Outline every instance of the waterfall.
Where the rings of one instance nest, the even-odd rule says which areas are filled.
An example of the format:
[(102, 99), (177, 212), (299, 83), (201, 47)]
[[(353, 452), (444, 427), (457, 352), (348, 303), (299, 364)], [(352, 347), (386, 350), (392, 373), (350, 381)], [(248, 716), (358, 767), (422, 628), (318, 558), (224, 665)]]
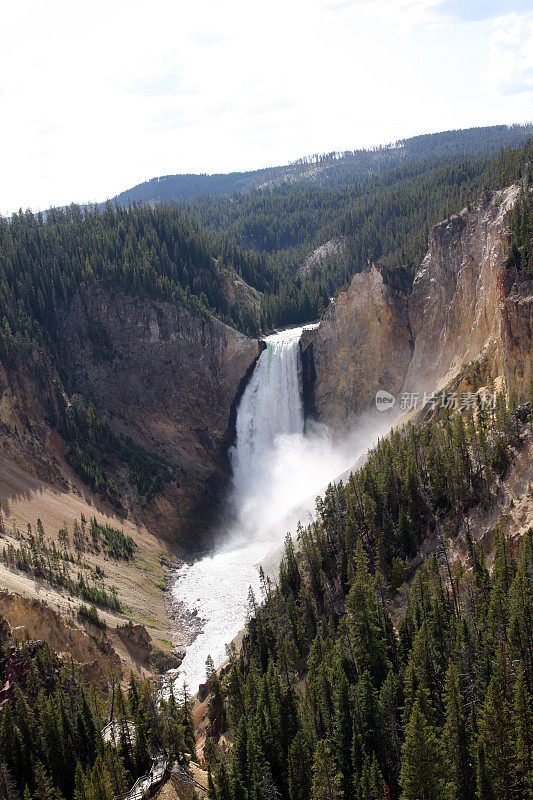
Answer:
[(272, 530), (284, 507), (281, 484), (287, 467), (279, 452), (289, 457), (298, 450), (297, 443), (303, 439), (304, 422), (299, 341), (303, 328), (294, 328), (268, 337), (237, 409), (235, 443), (230, 452), (233, 477), (228, 506), (229, 525), (219, 533), (220, 545), (215, 552), (179, 570), (173, 592), (176, 601), (203, 623), (203, 629), (187, 650), (178, 681), (186, 680), (193, 692), (205, 678), (205, 660), (209, 654), (218, 666), (225, 658), (225, 647), (244, 627), (249, 587), (258, 598), (260, 593), (258, 565), (268, 552), (281, 543), (285, 531)]
[(239, 484), (248, 470), (259, 468), (264, 454), (272, 445), (277, 435), (284, 434), (303, 433), (304, 419), (301, 385), (301, 374), (299, 341), (302, 329), (298, 328), (272, 336), (267, 341), (267, 347), (261, 354), (251, 379), (247, 386), (238, 409), (236, 428), (236, 444), (232, 451), (232, 461), (235, 483)]
[(226, 656), (226, 646), (245, 625), (249, 587), (260, 600), (259, 566), (269, 556), (275, 565), (286, 531), (295, 531), (297, 520), (308, 521), (318, 494), (323, 492), (329, 481), (337, 477), (353, 463), (355, 452), (350, 441), (342, 451), (323, 426), (315, 426), (310, 433), (304, 433), (304, 419), (299, 339), (304, 328), (294, 328), (268, 337), (237, 410), (235, 443), (230, 452), (233, 479), (227, 507), (229, 521), (217, 532), (218, 546), (213, 553), (179, 570), (172, 594), (185, 612), (184, 618), (193, 613), (204, 628), (188, 648), (180, 670), (178, 685), (185, 679), (193, 693), (205, 679), (205, 660), (210, 654), (216, 666), (222, 664)]
[[(265, 481), (272, 480), (273, 459), (280, 444), (280, 437), (294, 437), (304, 435), (304, 416), (299, 342), (303, 328), (294, 328), (271, 336), (266, 341), (267, 346), (260, 357), (238, 407), (236, 426), (236, 441), (230, 452), (233, 475), (233, 490), (231, 501), (241, 534), (248, 529), (253, 535), (259, 524), (264, 528), (265, 519), (262, 500), (265, 496)], [(277, 514), (274, 507), (273, 518)]]

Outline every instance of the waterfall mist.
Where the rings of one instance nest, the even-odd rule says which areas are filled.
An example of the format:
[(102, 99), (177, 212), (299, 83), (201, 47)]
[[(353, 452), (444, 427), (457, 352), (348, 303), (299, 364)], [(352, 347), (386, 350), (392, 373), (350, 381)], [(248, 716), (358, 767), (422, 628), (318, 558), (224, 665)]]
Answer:
[(215, 552), (179, 571), (174, 589), (175, 597), (205, 622), (203, 630), (188, 649), (180, 671), (180, 682), (185, 679), (194, 692), (205, 678), (205, 660), (210, 654), (218, 667), (225, 659), (225, 646), (244, 626), (249, 586), (259, 598), (259, 563), (275, 565), (286, 533), (295, 531), (298, 520), (305, 524), (310, 520), (317, 495), (322, 493), (329, 482), (343, 475), (392, 424), (387, 414), (377, 430), (375, 419), (341, 442), (332, 438), (324, 425), (312, 424), (304, 428), (299, 339), (303, 328), (294, 328), (266, 338), (267, 347), (261, 355), (239, 405), (236, 424), (236, 441), (230, 452), (233, 475), (232, 488), (228, 498), (226, 522), (216, 535), (219, 543)]

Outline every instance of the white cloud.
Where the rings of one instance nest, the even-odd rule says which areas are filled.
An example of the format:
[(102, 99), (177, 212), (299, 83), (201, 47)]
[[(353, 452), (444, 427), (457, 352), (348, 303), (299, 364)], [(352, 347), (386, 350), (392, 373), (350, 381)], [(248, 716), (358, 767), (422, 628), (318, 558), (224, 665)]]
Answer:
[(533, 13), (523, 14), (512, 13), (498, 18), (494, 21), (490, 45), (490, 57), (489, 78), (504, 94), (509, 94), (533, 91)]
[(430, 130), (523, 119), (533, 116), (518, 96), (501, 96), (496, 86), (482, 82), (481, 74), (488, 55), (488, 35), (475, 38), (470, 29), (442, 24), (433, 12), (436, 0), (381, 0), (334, 4), (328, 0), (272, 0), (268, 5), (242, 0), (199, 0), (194, 4), (180, 0), (155, 0), (149, 5), (138, 0), (96, 0), (86, 5), (58, 0), (25, 0), (3, 7), (0, 67), (0, 211), (7, 213), (20, 206), (38, 208), (75, 201), (100, 200), (151, 176), (180, 172), (206, 172), (253, 168), (286, 161), (307, 153), (369, 145)]

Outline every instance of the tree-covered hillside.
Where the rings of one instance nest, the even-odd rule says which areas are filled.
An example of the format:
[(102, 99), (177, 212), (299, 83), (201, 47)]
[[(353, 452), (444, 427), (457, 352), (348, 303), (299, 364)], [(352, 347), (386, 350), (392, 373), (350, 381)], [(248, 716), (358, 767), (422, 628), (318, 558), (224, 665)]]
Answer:
[(50, 210), (44, 218), (27, 212), (14, 215), (10, 220), (0, 218), (0, 359), (9, 365), (32, 344), (44, 345), (53, 350), (59, 312), (75, 294), (92, 285), (180, 303), (198, 315), (211, 313), (251, 334), (257, 333), (257, 318), (252, 309), (229, 303), (224, 284), (225, 276), (240, 276), (261, 291), (268, 287), (268, 272), (263, 256), (244, 251), (229, 241), (203, 232), (196, 223), (174, 208), (135, 207), (125, 210), (108, 205), (102, 210), (72, 206), (64, 210)]
[[(262, 317), (266, 326), (306, 320), (318, 316), (330, 297), (347, 285), (355, 273), (361, 271), (373, 260), (392, 267), (406, 267), (413, 275), (423, 259), (431, 226), (477, 200), (484, 191), (503, 188), (521, 179), (525, 166), (533, 157), (533, 138), (521, 148), (509, 148), (491, 157), (473, 157), (425, 162), (394, 170), (360, 184), (342, 190), (285, 187), (268, 192), (255, 192), (231, 200), (203, 200), (189, 207), (190, 213), (198, 216), (204, 226), (212, 231), (225, 230), (247, 246), (260, 239), (277, 272), (277, 278), (262, 300)], [(296, 271), (312, 249), (340, 235), (345, 245), (343, 250), (322, 258), (304, 275)]]
[[(137, 779), (151, 767), (153, 753), (165, 753), (170, 760), (185, 761), (185, 753), (194, 753), (194, 735), (187, 696), (178, 702), (172, 694), (168, 703), (158, 698), (154, 686), (148, 680), (140, 681), (132, 675), (125, 693), (117, 683), (112, 691), (102, 692), (103, 687), (88, 683), (73, 662), (57, 656), (48, 643), (31, 641), (16, 643), (8, 635), (2, 619), (0, 650), (0, 676), (4, 688), (0, 705), (0, 799), (10, 800), (109, 800), (129, 790)], [(95, 610), (80, 606), (80, 612), (93, 635), (105, 647), (105, 627)], [(110, 736), (102, 732), (111, 712), (115, 721), (115, 744)]]
[[(83, 287), (94, 284), (181, 303), (199, 314), (212, 313), (250, 334), (284, 324), (298, 323), (318, 317), (333, 295), (373, 259), (390, 266), (417, 267), (425, 252), (429, 227), (474, 200), (486, 189), (502, 188), (519, 178), (533, 151), (531, 138), (521, 149), (508, 148), (495, 156), (456, 156), (450, 142), (451, 157), (419, 161), (343, 187), (289, 184), (224, 198), (201, 198), (187, 206), (187, 215), (174, 206), (136, 206), (124, 209), (108, 205), (103, 208), (50, 210), (45, 218), (25, 212), (0, 221), (0, 357), (8, 361), (29, 342), (53, 341), (58, 308)], [(225, 284), (227, 278), (239, 276), (264, 294), (259, 313), (247, 303), (229, 302)], [(312, 250), (335, 236), (343, 236), (344, 251), (322, 260), (303, 276), (295, 269)], [(471, 141), (485, 141), (482, 136)]]
[[(296, 546), (288, 537), (277, 585), (263, 577), (263, 605), (251, 595), (247, 633), (223, 681), (212, 673), (209, 680), (210, 737), (204, 750), (212, 769), (210, 800), (265, 800), (276, 797), (291, 800), (529, 800), (533, 790), (533, 529), (526, 535), (519, 549), (496, 528), (492, 574), (465, 520), (475, 505), (489, 505), (524, 433), (524, 415), (500, 398), (494, 411), (437, 418), (432, 423), (408, 428), (379, 443), (365, 466), (343, 484), (331, 485), (317, 504), (317, 521), (299, 532)], [(433, 542), (433, 554), (418, 570), (415, 555), (428, 536)], [(395, 609), (394, 594), (407, 578), (411, 578), (405, 610)], [(453, 563), (454, 539), (461, 528), (465, 557)]]
[(423, 160), (472, 154), (493, 153), (506, 146), (520, 146), (533, 132), (533, 125), (499, 125), (488, 127), (456, 130), (418, 136), (398, 141), (394, 144), (367, 149), (322, 154), (302, 159), (287, 165), (246, 172), (236, 172), (225, 174), (190, 174), (161, 176), (142, 183), (117, 195), (111, 200), (124, 207), (134, 203), (173, 203), (177, 201), (190, 200), (200, 195), (212, 197), (227, 196), (237, 192), (245, 192), (261, 187), (272, 187), (286, 183), (295, 184), (309, 183), (333, 188), (350, 185), (365, 178), (394, 168)]
[[(396, 432), (378, 444), (365, 466), (342, 484), (331, 485), (317, 504), (317, 521), (299, 532), (296, 545), (288, 536), (277, 584), (262, 575), (263, 602), (251, 595), (249, 619), (239, 654), (233, 652), (222, 680), (208, 663), (208, 731), (202, 754), (209, 771), (208, 800), (530, 800), (533, 787), (533, 530), (518, 544), (496, 527), (492, 570), (464, 519), (479, 505), (489, 506), (531, 427), (524, 412), (500, 396), (495, 407), (450, 417), (442, 410), (430, 422)], [(126, 690), (87, 683), (72, 660), (57, 656), (46, 642), (18, 641), (0, 618), (0, 799), (18, 800), (109, 800), (128, 789), (150, 764), (151, 753), (164, 753), (184, 765), (197, 752), (188, 697), (161, 699), (150, 682), (131, 678)], [(106, 648), (106, 625), (95, 608), (81, 605), (78, 617), (101, 648)], [(101, 732), (111, 713), (116, 722), (117, 747)], [(423, 564), (414, 556), (428, 537), (434, 552)], [(408, 597), (405, 607), (394, 602), (399, 587)], [(466, 549), (463, 559), (453, 562), (453, 554), (459, 544)]]
[(510, 215), (511, 248), (507, 265), (515, 267), (520, 278), (532, 279), (533, 274), (533, 167), (530, 161), (523, 175), (523, 182), (518, 200)]

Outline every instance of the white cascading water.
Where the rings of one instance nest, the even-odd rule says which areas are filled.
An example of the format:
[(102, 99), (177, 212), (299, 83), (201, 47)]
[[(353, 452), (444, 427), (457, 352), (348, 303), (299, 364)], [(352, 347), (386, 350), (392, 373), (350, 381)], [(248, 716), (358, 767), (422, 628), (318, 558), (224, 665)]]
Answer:
[(260, 598), (258, 566), (266, 557), (279, 549), (288, 530), (294, 532), (298, 518), (307, 523), (316, 497), (334, 479), (352, 465), (363, 450), (361, 442), (346, 439), (344, 448), (334, 445), (325, 426), (313, 426), (312, 431), (304, 434), (304, 425), (299, 342), (303, 328), (293, 328), (266, 338), (267, 347), (261, 355), (238, 407), (236, 426), (236, 442), (230, 453), (233, 472), (233, 487), (228, 501), (231, 523), (216, 536), (221, 543), (214, 553), (180, 569), (173, 590), (174, 598), (203, 622), (203, 629), (188, 649), (180, 669), (178, 686), (185, 682), (193, 693), (205, 679), (205, 661), (209, 654), (217, 667), (226, 659), (226, 646), (245, 625), (249, 587)]
[(247, 537), (256, 538), (257, 524), (264, 530), (270, 508), (271, 524), (278, 518), (277, 503), (266, 503), (271, 499), (264, 480), (274, 479), (275, 462), (281, 437), (285, 437), (286, 444), (293, 438), (302, 437), (304, 430), (304, 411), (303, 407), (299, 341), (303, 328), (295, 328), (273, 335), (265, 340), (267, 345), (260, 357), (250, 381), (247, 386), (238, 409), (236, 425), (236, 442), (230, 453), (233, 472), (233, 492), (231, 501), (239, 530), (243, 533), (248, 530)]

